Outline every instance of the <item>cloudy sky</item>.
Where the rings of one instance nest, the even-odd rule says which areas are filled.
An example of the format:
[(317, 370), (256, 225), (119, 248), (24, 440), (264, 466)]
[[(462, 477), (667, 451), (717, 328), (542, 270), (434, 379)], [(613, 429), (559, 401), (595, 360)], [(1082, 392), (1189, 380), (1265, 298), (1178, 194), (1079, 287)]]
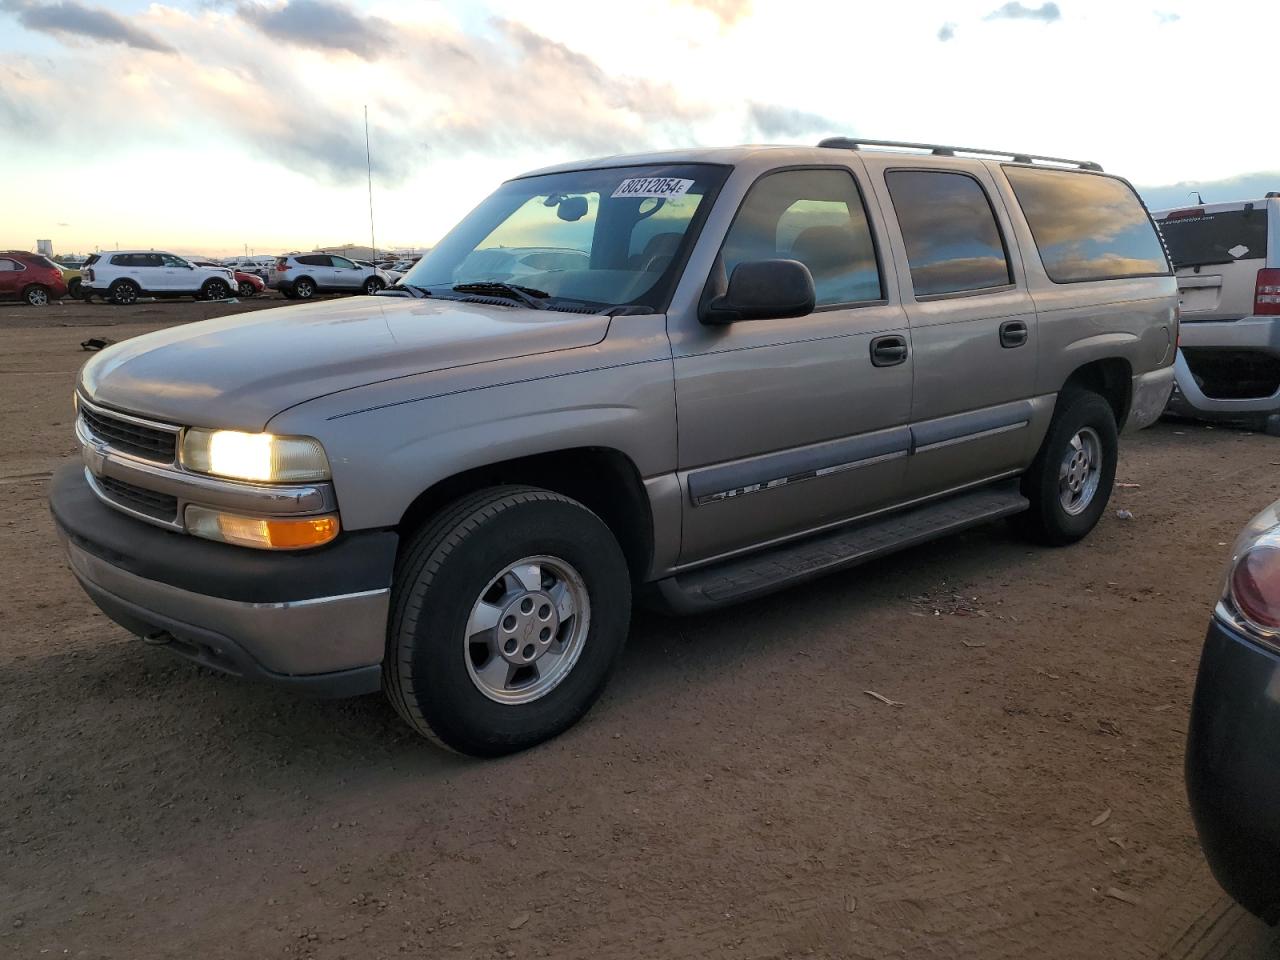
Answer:
[(1227, 0), (1059, 0), (1043, 3), (960, 0), (834, 3), (829, 0), (484, 0), (169, 0), (0, 0), (0, 172), (5, 184), (0, 246), (33, 247), (37, 238), (52, 238), (59, 252), (134, 245), (215, 254), (369, 241), (363, 110), (369, 108), (378, 244), (430, 245), (499, 181), (526, 169), (573, 158), (659, 147), (754, 142), (810, 142), (833, 133), (1022, 150), (1092, 159), (1140, 184), (1153, 205), (1178, 204), (1198, 184), (1209, 202), (1280, 189), (1280, 137), (1257, 96), (1257, 64), (1247, 43), (1264, 5)]

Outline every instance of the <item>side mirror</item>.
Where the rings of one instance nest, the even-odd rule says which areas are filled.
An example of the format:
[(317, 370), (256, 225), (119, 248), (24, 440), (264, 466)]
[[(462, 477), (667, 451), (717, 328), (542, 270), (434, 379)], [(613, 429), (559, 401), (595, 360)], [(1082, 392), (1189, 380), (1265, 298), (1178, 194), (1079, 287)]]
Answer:
[(814, 311), (816, 296), (812, 275), (804, 264), (795, 260), (773, 259), (743, 262), (737, 265), (729, 279), (726, 293), (710, 301), (703, 310), (701, 318), (703, 323), (717, 325), (752, 320), (779, 319), (803, 316)]

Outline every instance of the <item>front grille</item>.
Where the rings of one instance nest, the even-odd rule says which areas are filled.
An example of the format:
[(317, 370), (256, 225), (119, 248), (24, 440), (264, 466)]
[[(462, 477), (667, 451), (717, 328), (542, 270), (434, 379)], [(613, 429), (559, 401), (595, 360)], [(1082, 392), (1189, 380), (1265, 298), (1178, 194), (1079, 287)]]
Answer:
[(1206, 348), (1182, 348), (1181, 353), (1197, 384), (1206, 397), (1223, 400), (1240, 399), (1258, 399), (1270, 397), (1280, 388), (1280, 357), (1256, 351)]
[(145, 426), (111, 415), (104, 411), (81, 404), (80, 414), (89, 432), (116, 450), (156, 462), (173, 463), (176, 457), (176, 433)]
[(177, 519), (177, 497), (160, 493), (109, 477), (99, 477), (94, 480), (113, 503), (161, 521), (171, 523)]

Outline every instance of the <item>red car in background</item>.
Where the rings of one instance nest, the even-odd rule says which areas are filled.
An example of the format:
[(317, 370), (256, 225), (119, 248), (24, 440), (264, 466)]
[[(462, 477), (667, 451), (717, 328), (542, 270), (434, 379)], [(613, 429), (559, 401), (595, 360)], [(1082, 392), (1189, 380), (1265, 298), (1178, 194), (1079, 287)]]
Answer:
[(69, 291), (61, 269), (45, 256), (23, 251), (0, 251), (0, 299), (17, 299), (33, 306), (43, 306), (66, 295)]

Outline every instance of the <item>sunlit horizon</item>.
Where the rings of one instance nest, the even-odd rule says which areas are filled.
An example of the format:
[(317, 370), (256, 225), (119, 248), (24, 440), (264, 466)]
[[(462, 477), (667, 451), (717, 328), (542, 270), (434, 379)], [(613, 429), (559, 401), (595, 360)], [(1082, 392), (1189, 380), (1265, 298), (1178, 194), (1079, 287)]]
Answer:
[[(1199, 75), (1231, 77), (1238, 71), (1238, 38), (1253, 28), (1253, 4), (1079, 0), (1039, 3), (962, 0), (834, 9), (816, 0), (639, 0), (622, 8), (552, 0), (530, 7), (512, 0), (418, 2), (294, 0), (81, 3), (0, 0), (0, 131), (6, 146), (0, 169), (12, 185), (0, 230), (0, 246), (30, 249), (47, 238), (59, 254), (150, 248), (217, 257), (353, 245), (389, 250), (427, 249), (504, 179), (544, 165), (614, 153), (750, 142), (811, 143), (835, 133), (1085, 157), (1134, 182), (1152, 207), (1191, 202), (1197, 189), (1207, 202), (1250, 198), (1280, 187), (1274, 140), (1261, 137), (1252, 98), (1223, 97), (1215, 84), (1184, 85), (1174, 97), (1169, 52), (1195, 50)], [(1214, 137), (1186, 137), (1179, 116), (1213, 116)], [(367, 103), (375, 220), (371, 238), (364, 120)], [(1107, 70), (1081, 70), (1082, 58)]]

